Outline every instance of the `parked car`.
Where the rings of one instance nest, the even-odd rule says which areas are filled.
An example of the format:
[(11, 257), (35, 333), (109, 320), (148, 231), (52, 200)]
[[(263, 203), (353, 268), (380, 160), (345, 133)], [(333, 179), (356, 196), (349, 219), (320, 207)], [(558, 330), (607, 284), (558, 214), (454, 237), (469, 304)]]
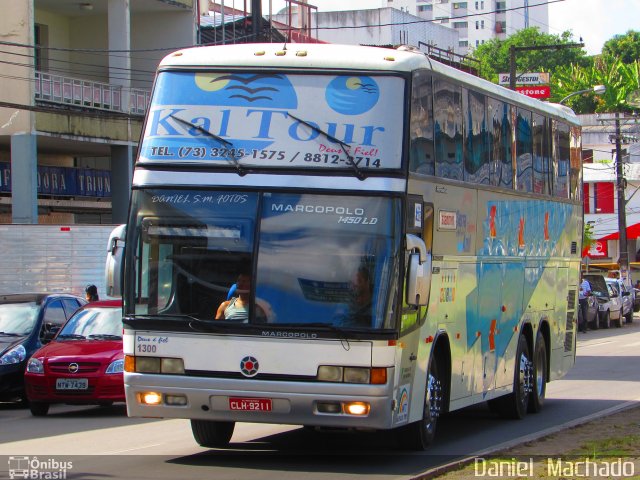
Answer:
[(31, 412), (34, 416), (43, 416), (47, 414), (51, 403), (110, 405), (115, 402), (125, 402), (123, 375), (123, 366), (124, 360), (122, 338), (122, 302), (119, 300), (95, 301), (85, 305), (70, 318), (50, 343), (36, 351), (27, 363), (25, 375), (25, 386)]
[(634, 306), (633, 311), (636, 312), (640, 312), (640, 289), (638, 289), (634, 287), (633, 289), (634, 293)]
[(625, 323), (631, 323), (633, 319), (634, 298), (631, 292), (627, 286), (623, 281), (613, 278), (607, 278), (606, 280), (608, 284), (610, 284), (616, 287), (621, 297), (622, 304), (623, 306), (622, 315), (625, 319)]
[(612, 319), (618, 327), (622, 327), (622, 299), (618, 292), (617, 288), (608, 283), (603, 275), (599, 274), (585, 274), (584, 278), (588, 280), (592, 288), (593, 295), (597, 298), (599, 306), (599, 311), (598, 320), (589, 325), (594, 330), (601, 327), (605, 328), (609, 328)]
[(27, 362), (30, 357), (52, 334), (52, 329), (61, 327), (72, 315), (77, 309), (86, 303), (84, 298), (70, 294), (50, 293), (27, 293), (19, 294), (0, 295), (0, 400), (6, 401), (25, 400), (24, 385), (24, 373)]

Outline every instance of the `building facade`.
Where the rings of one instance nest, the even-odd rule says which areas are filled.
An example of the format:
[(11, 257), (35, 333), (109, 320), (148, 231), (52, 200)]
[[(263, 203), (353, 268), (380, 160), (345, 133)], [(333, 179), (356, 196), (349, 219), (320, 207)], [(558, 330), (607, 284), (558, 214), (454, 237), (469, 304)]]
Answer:
[(0, 223), (120, 223), (126, 219), (134, 159), (156, 67), (161, 58), (173, 50), (195, 44), (200, 3), (206, 8), (207, 3), (193, 0), (24, 0), (3, 3), (3, 14), (0, 18), (2, 73), (0, 79)]
[[(422, 22), (418, 17), (402, 10), (395, 8), (382, 8), (362, 10), (327, 12), (310, 12), (310, 31), (319, 41), (338, 44), (383, 45), (412, 45), (426, 52), (430, 47), (434, 47), (440, 52), (448, 52), (457, 56), (461, 51), (458, 46), (459, 42), (459, 33), (455, 30), (430, 22)], [(296, 11), (291, 13), (280, 13), (273, 16), (274, 22), (287, 25), (297, 25), (301, 24), (300, 14)]]
[[(615, 124), (615, 114), (580, 115), (583, 125), (583, 138), (584, 222), (590, 224), (595, 242), (591, 247), (583, 252), (591, 264), (613, 264), (618, 262), (620, 254), (619, 237), (619, 218), (618, 185), (621, 185), (625, 193), (625, 218), (627, 229), (627, 243), (628, 257), (631, 267), (631, 275), (634, 281), (640, 279), (640, 180), (640, 126), (634, 117), (619, 115), (619, 129)], [(615, 140), (618, 133), (621, 139), (623, 169), (621, 177), (618, 176)]]
[(493, 38), (503, 39), (524, 28), (537, 27), (544, 33), (549, 33), (549, 22), (548, 3), (530, 0), (471, 0), (467, 1), (449, 0), (387, 0), (387, 5), (456, 30), (459, 34), (459, 41), (458, 46), (461, 54), (467, 54), (476, 47)]

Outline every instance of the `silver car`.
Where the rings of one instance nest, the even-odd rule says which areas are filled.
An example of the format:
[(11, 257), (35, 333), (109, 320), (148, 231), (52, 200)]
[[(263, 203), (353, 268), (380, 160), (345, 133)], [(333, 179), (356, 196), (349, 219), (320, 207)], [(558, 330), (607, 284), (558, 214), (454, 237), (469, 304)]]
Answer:
[(583, 277), (588, 280), (592, 289), (592, 293), (598, 300), (599, 311), (598, 320), (589, 326), (593, 329), (604, 328), (609, 328), (612, 319), (617, 327), (622, 327), (622, 299), (616, 286), (607, 281), (603, 275), (599, 274), (587, 274)]
[(617, 279), (613, 279), (607, 278), (606, 280), (607, 284), (611, 285), (616, 288), (619, 293), (621, 297), (622, 305), (622, 315), (625, 319), (626, 323), (631, 323), (633, 319), (634, 297), (631, 292), (629, 288), (621, 281)]

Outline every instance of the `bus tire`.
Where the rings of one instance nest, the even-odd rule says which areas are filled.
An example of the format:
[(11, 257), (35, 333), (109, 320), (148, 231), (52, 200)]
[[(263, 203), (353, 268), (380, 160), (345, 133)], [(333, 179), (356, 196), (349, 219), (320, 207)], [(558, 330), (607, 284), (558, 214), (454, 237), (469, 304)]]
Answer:
[(534, 348), (532, 380), (532, 389), (528, 404), (528, 413), (537, 413), (541, 411), (543, 406), (546, 394), (547, 372), (547, 350), (545, 338), (541, 331), (538, 331)]
[(445, 399), (444, 394), (443, 380), (441, 374), (441, 370), (438, 363), (437, 357), (435, 354), (431, 356), (427, 379), (427, 386), (425, 394), (425, 402), (423, 410), (423, 417), (420, 421), (414, 422), (396, 430), (398, 442), (403, 449), (417, 450), (420, 451), (427, 449), (432, 444), (435, 437), (436, 428), (438, 419), (443, 412)]
[(199, 445), (209, 448), (220, 448), (228, 446), (230, 440), (233, 434), (235, 422), (214, 421), (204, 420), (191, 420), (191, 427), (194, 438)]
[(491, 410), (497, 412), (502, 418), (517, 419), (521, 419), (526, 415), (528, 408), (532, 378), (532, 369), (528, 344), (524, 335), (520, 335), (518, 339), (518, 344), (514, 372), (513, 391), (509, 394), (491, 401), (490, 406)]

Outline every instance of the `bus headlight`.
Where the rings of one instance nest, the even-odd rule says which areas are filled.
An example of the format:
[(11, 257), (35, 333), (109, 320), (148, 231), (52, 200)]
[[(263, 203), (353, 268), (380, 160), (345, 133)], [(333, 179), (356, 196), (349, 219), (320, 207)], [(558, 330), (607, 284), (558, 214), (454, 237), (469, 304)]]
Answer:
[(372, 368), (364, 367), (347, 367), (322, 365), (318, 367), (317, 380), (324, 382), (336, 382), (362, 384), (387, 384), (387, 367), (376, 367)]
[(138, 373), (167, 374), (184, 374), (185, 372), (183, 359), (179, 358), (147, 357), (140, 357), (125, 355), (125, 372)]

